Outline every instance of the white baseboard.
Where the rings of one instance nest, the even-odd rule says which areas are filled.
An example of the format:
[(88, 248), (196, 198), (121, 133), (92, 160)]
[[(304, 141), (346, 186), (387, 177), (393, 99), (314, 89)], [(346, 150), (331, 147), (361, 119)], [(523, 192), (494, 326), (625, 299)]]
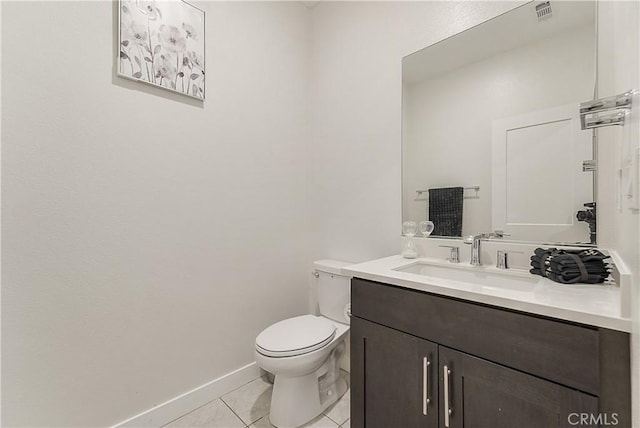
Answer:
[(135, 416), (113, 426), (113, 428), (128, 427), (160, 427), (201, 406), (220, 397), (225, 394), (255, 379), (260, 376), (260, 369), (254, 362), (218, 378), (156, 406)]

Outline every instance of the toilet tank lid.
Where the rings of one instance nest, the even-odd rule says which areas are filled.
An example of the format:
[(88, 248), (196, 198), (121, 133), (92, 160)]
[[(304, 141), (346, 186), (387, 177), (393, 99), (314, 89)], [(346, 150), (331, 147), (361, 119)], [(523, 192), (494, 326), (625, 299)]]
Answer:
[(342, 268), (352, 265), (353, 263), (341, 261), (325, 259), (325, 260), (314, 261), (314, 268), (318, 271), (322, 272), (350, 277), (352, 275), (343, 274)]

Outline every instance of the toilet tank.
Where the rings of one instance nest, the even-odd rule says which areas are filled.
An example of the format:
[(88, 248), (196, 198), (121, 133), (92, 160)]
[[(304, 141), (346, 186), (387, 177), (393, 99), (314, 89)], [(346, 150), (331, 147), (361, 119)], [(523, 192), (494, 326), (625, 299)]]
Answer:
[(342, 273), (342, 268), (351, 265), (352, 263), (330, 260), (322, 260), (314, 262), (316, 277), (317, 295), (320, 314), (335, 321), (345, 324), (349, 324), (350, 320), (348, 314), (350, 311), (350, 283), (351, 277)]

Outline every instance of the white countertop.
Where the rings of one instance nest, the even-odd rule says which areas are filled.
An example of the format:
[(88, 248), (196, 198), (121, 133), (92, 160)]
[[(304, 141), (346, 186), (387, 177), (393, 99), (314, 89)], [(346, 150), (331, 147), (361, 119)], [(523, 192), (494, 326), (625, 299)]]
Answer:
[[(462, 263), (458, 266), (430, 258), (406, 259), (399, 255), (387, 257), (341, 268), (343, 273), (359, 278), (390, 284), (402, 287), (466, 300), (555, 318), (595, 326), (626, 332), (631, 332), (631, 320), (621, 316), (621, 296), (620, 287), (613, 285), (593, 285), (581, 284), (571, 285), (559, 284), (545, 278), (532, 275), (525, 270), (511, 269), (504, 271), (489, 266), (475, 267)], [(525, 276), (538, 279), (533, 288), (522, 290), (487, 286), (412, 273), (393, 270), (417, 262), (423, 262), (436, 265), (483, 271), (489, 273), (502, 273), (506, 275)]]

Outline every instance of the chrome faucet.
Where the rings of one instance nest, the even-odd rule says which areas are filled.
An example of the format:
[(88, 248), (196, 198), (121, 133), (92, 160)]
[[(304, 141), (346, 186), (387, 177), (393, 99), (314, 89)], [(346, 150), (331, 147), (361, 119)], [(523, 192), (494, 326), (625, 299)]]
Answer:
[(480, 248), (481, 240), (489, 237), (489, 235), (482, 233), (484, 234), (472, 235), (465, 238), (464, 241), (467, 244), (471, 244), (472, 246), (471, 253), (470, 264), (474, 266), (481, 266), (480, 253)]
[(470, 264), (474, 266), (481, 266), (480, 254), (481, 240), (485, 239), (494, 238), (502, 238), (505, 236), (511, 236), (505, 233), (501, 230), (497, 230), (491, 233), (483, 233), (476, 235), (470, 235), (464, 238), (464, 243), (472, 245), (471, 253)]

